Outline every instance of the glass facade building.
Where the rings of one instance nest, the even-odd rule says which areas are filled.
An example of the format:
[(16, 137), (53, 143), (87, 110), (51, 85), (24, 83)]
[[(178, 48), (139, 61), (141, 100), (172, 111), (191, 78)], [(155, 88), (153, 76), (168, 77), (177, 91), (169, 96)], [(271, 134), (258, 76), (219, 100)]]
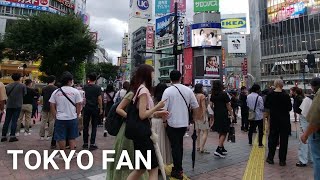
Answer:
[(303, 75), (302, 71), (303, 63), (307, 62), (306, 57), (310, 52), (316, 55), (316, 67), (311, 69), (306, 68), (305, 81), (307, 83), (314, 77), (319, 76), (320, 72), (320, 64), (319, 60), (320, 54), (320, 0), (261, 0), (259, 3), (259, 9), (257, 13), (259, 13), (260, 35), (261, 59), (261, 81), (264, 88), (271, 85), (276, 78), (283, 78), (286, 84), (285, 88), (298, 85), (299, 87), (303, 87)]

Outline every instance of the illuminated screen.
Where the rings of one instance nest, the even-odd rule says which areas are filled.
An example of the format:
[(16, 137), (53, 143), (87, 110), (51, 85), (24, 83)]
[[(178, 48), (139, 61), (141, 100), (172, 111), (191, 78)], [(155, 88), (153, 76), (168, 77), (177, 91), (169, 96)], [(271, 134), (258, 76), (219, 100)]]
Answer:
[(215, 28), (202, 28), (200, 29), (193, 29), (192, 32), (192, 47), (209, 47), (220, 46), (221, 48), (221, 29)]

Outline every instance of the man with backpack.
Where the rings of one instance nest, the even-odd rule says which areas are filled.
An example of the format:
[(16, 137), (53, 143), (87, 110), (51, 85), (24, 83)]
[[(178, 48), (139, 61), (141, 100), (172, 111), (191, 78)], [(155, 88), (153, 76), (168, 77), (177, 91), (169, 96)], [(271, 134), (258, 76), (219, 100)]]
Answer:
[(21, 74), (17, 73), (12, 74), (12, 78), (14, 82), (6, 86), (6, 91), (8, 98), (6, 108), (6, 115), (5, 120), (2, 131), (2, 135), (1, 142), (3, 142), (7, 141), (7, 134), (10, 122), (11, 122), (11, 126), (10, 137), (9, 142), (14, 142), (19, 140), (16, 138), (16, 134), (17, 123), (21, 110), (23, 102), (23, 98), (27, 91), (26, 87), (25, 85), (21, 83)]
[[(92, 73), (88, 75), (89, 81), (87, 85), (85, 85), (83, 89), (85, 93), (86, 101), (85, 108), (84, 106), (83, 113), (83, 149), (95, 150), (98, 149), (97, 145), (95, 144), (97, 128), (99, 119), (99, 115), (103, 115), (102, 98), (101, 93), (101, 89), (97, 84), (96, 86), (97, 75), (94, 73)], [(90, 148), (88, 143), (89, 131), (88, 133), (89, 129), (90, 119), (91, 121), (91, 125), (92, 127), (90, 141)]]

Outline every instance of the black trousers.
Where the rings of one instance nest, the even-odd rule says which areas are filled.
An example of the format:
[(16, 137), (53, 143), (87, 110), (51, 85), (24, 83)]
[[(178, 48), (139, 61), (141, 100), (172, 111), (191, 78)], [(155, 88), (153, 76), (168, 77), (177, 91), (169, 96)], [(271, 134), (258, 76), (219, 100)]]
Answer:
[(171, 144), (171, 147), (173, 160), (174, 167), (173, 165), (172, 171), (177, 172), (183, 171), (182, 165), (183, 155), (183, 138), (185, 134), (187, 129), (186, 127), (180, 128), (175, 128), (168, 126), (167, 125), (167, 129), (166, 129), (169, 140)]
[(252, 144), (252, 139), (253, 133), (256, 129), (258, 126), (259, 134), (259, 139), (258, 137), (259, 146), (262, 146), (263, 145), (262, 141), (263, 137), (263, 120), (256, 120), (248, 122), (250, 123), (250, 126), (248, 136), (249, 140), (249, 144)]
[(99, 109), (97, 108), (86, 108), (88, 107), (84, 108), (83, 123), (83, 140), (84, 144), (88, 144), (89, 130), (90, 120), (91, 122), (91, 127), (92, 127), (90, 140), (90, 144), (93, 145), (95, 144), (96, 135), (97, 131), (97, 128), (99, 120)]
[(244, 130), (248, 130), (249, 129), (249, 125), (248, 118), (249, 114), (246, 112), (242, 113), (244, 112), (241, 112), (241, 129)]
[(273, 160), (275, 155), (277, 144), (278, 146), (279, 139), (280, 137), (280, 141), (279, 158), (280, 162), (286, 162), (287, 150), (288, 150), (289, 130), (284, 129), (283, 131), (282, 128), (274, 128), (270, 127), (270, 131), (268, 139), (268, 149), (269, 147), (268, 159)]

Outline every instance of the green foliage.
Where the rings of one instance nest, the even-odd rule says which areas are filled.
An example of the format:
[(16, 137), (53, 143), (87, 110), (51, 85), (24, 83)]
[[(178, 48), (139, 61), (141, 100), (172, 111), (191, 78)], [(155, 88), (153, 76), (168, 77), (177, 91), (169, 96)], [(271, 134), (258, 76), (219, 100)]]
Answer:
[(87, 63), (86, 66), (86, 70), (87, 76), (90, 73), (94, 72), (98, 74), (101, 77), (107, 79), (105, 80), (109, 80), (110, 78), (114, 80), (117, 76), (119, 67), (117, 66), (115, 66), (110, 63), (101, 63), (95, 64), (91, 63)]
[(90, 34), (88, 27), (82, 23), (81, 19), (72, 15), (61, 16), (56, 14), (48, 14), (40, 13), (42, 14), (30, 16), (24, 19), (17, 20), (8, 30), (5, 35), (4, 41), (6, 46), (12, 49), (12, 53), (16, 55), (23, 54), (20, 58), (15, 58), (21, 60), (31, 60), (42, 59), (42, 62), (40, 66), (40, 71), (41, 71), (48, 75), (55, 75), (58, 77), (66, 70), (76, 73), (75, 77), (80, 78), (81, 74), (80, 67), (88, 55), (92, 54), (95, 50), (96, 46)]

